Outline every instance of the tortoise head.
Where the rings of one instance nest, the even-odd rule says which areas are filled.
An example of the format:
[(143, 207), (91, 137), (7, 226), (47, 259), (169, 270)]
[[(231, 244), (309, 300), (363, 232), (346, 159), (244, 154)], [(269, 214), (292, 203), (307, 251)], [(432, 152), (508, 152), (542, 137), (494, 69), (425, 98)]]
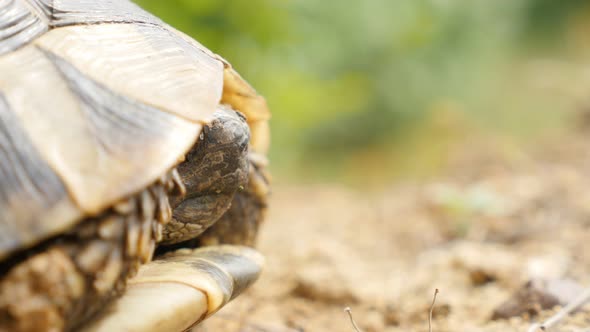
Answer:
[(198, 140), (185, 157), (184, 161), (177, 167), (181, 180), (186, 189), (185, 195), (175, 195), (170, 198), (173, 211), (173, 217), (164, 230), (163, 239), (164, 244), (176, 243), (194, 238), (218, 220), (229, 207), (236, 192), (244, 190), (248, 182), (248, 144), (250, 137), (249, 128), (243, 115), (227, 107), (220, 107), (214, 114), (214, 120), (209, 124), (204, 126)]

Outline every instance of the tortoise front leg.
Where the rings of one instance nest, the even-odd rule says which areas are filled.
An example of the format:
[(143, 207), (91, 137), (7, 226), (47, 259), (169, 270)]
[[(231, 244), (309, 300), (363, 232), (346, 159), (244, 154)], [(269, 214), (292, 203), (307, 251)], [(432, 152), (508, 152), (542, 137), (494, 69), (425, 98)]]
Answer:
[(170, 208), (167, 197), (169, 187), (171, 192), (176, 189), (172, 173), (136, 195), (118, 203), (99, 216), (86, 219), (70, 232), (48, 240), (28, 251), (17, 254), (0, 266), (0, 331), (21, 332), (52, 331), (69, 331), (76, 330), (91, 317), (101, 310), (106, 303), (123, 293), (127, 279), (135, 274), (140, 265), (151, 260), (156, 241), (161, 234), (162, 224), (166, 223), (170, 217)]

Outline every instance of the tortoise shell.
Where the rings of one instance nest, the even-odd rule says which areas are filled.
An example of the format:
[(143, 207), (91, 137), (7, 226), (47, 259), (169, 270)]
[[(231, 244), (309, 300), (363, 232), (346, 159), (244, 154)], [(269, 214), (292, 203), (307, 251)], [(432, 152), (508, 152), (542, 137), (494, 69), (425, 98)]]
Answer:
[(231, 67), (228, 62), (127, 0), (0, 0), (0, 79), (0, 259), (17, 250), (27, 248), (69, 229), (86, 217), (96, 215), (118, 201), (148, 186), (175, 165), (195, 143), (203, 126), (209, 119), (220, 103), (228, 103), (246, 114), (252, 134), (251, 150), (265, 154), (268, 143), (268, 110), (264, 101)]

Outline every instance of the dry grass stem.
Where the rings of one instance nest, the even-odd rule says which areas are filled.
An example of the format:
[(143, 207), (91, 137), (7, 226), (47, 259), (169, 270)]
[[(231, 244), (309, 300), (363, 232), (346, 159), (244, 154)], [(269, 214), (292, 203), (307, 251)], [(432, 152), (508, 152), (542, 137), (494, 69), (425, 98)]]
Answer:
[(429, 332), (432, 332), (432, 320), (433, 312), (436, 300), (437, 295), (439, 292), (439, 288), (435, 289), (435, 290), (432, 302), (429, 313), (428, 326), (429, 324)]
[(582, 306), (590, 300), (590, 288), (588, 288), (574, 300), (568, 304), (560, 310), (554, 315), (541, 324), (535, 323), (529, 327), (528, 332), (544, 331), (548, 331), (552, 327), (556, 325), (571, 313), (576, 310)]
[(352, 325), (356, 332), (362, 332), (358, 327), (356, 323), (353, 318), (352, 314), (351, 309), (350, 307), (346, 307), (344, 310), (348, 315), (350, 319)]

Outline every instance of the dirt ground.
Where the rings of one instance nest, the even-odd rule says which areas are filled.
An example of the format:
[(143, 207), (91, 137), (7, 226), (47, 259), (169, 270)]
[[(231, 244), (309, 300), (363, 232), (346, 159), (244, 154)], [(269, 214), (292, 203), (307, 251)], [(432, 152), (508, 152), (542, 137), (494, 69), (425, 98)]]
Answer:
[[(532, 322), (549, 317), (557, 308), (541, 311), (539, 296), (517, 303), (526, 313), (505, 319), (490, 320), (496, 308), (511, 311), (503, 304), (528, 281), (557, 284), (557, 290), (551, 293), (563, 303), (579, 293), (583, 286), (590, 286), (590, 138), (577, 135), (557, 142), (539, 142), (533, 151), (511, 150), (508, 154), (493, 141), (450, 151), (448, 173), (423, 183), (399, 184), (378, 192), (367, 193), (335, 185), (315, 186), (276, 186), (273, 195), (269, 217), (260, 237), (259, 248), (267, 257), (266, 270), (255, 286), (200, 327), (199, 331), (285, 331), (355, 331), (343, 309), (349, 306), (361, 331), (428, 331), (428, 312), (435, 288), (439, 289), (432, 325), (433, 332), (458, 331), (526, 331)], [(554, 331), (585, 331), (590, 325), (590, 306), (564, 320)]]

